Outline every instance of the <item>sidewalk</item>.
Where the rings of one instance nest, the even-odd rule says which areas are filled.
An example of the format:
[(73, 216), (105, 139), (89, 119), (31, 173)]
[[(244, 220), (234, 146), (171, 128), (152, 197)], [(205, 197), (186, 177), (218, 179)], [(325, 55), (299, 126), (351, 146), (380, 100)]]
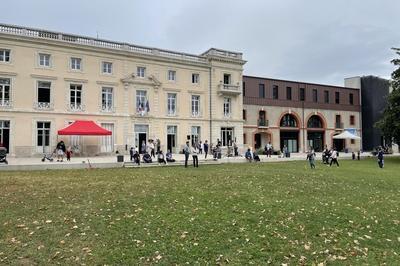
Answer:
[[(70, 162), (66, 161), (60, 162), (55, 161), (51, 162), (48, 161), (42, 162), (40, 157), (29, 157), (23, 158), (7, 157), (9, 165), (0, 164), (0, 171), (25, 170), (35, 170), (58, 169), (74, 169), (97, 168), (108, 168), (123, 167), (125, 163), (117, 162), (117, 155), (111, 156), (80, 157), (73, 157)], [(212, 155), (208, 155), (206, 160), (203, 154), (199, 154), (199, 164), (243, 163), (247, 162), (243, 156), (235, 157), (223, 157), (217, 161), (212, 160)], [(286, 161), (306, 160), (306, 153), (293, 153), (290, 158), (281, 158), (274, 154), (270, 159), (265, 155), (259, 155), (262, 163)], [(174, 163), (170, 163), (169, 165), (184, 165), (184, 154), (174, 154), (173, 157), (177, 161)], [(351, 153), (340, 153), (339, 159), (351, 159)], [(140, 167), (149, 166), (158, 166), (158, 163), (146, 164), (142, 163)], [(124, 155), (124, 162), (130, 162), (130, 155)], [(362, 158), (373, 156), (371, 154), (366, 152), (361, 155)], [(322, 156), (322, 153), (317, 153), (317, 160), (321, 160)], [(189, 164), (193, 163), (190, 155)], [(399, 156), (400, 154), (395, 154), (391, 156)]]

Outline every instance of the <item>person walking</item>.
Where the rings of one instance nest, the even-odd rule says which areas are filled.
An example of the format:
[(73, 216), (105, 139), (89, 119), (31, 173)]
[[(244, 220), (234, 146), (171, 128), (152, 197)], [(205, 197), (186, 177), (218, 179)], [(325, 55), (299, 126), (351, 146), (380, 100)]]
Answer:
[(197, 146), (198, 145), (193, 145), (192, 148), (191, 152), (192, 154), (193, 162), (193, 166), (197, 168), (198, 168), (198, 156), (199, 150)]
[(201, 140), (198, 145), (199, 153), (200, 154), (204, 153), (203, 152), (203, 144)]
[(150, 153), (151, 157), (155, 158), (155, 148), (154, 141), (152, 140), (150, 141), (149, 142)]
[(331, 161), (329, 165), (330, 166), (332, 166), (332, 163), (334, 163), (338, 166), (336, 167), (339, 167), (339, 164), (337, 159), (338, 157), (338, 151), (337, 153), (336, 148), (332, 148), (334, 149), (331, 152), (331, 156), (330, 154), (331, 160)]
[(382, 148), (379, 148), (379, 150), (377, 156), (378, 160), (378, 164), (381, 169), (384, 167), (384, 153)]
[(139, 150), (135, 150), (133, 154), (133, 161), (138, 165), (140, 165), (140, 155), (138, 151)]
[(188, 166), (188, 161), (190, 153), (189, 141), (187, 141), (185, 145), (183, 150), (185, 157), (185, 168), (189, 167)]
[(206, 139), (203, 145), (203, 146), (205, 157), (206, 160), (207, 156), (209, 149), (208, 141)]
[(235, 140), (233, 144), (234, 151), (234, 155), (236, 158), (239, 154), (238, 153), (238, 147), (236, 142)]
[(129, 151), (130, 155), (130, 161), (133, 161), (133, 157), (135, 152), (133, 147), (131, 147)]
[(72, 151), (71, 145), (70, 147), (69, 145), (66, 151), (66, 155), (67, 161), (70, 161), (71, 160), (71, 156), (73, 152)]
[(315, 169), (315, 159), (316, 155), (314, 151), (314, 150), (309, 149), (311, 150), (307, 153), (307, 158), (305, 159), (310, 161), (309, 162), (311, 169)]
[(286, 146), (287, 145), (284, 145), (283, 149), (282, 153), (283, 151), (283, 157), (286, 158), (287, 157), (288, 149)]

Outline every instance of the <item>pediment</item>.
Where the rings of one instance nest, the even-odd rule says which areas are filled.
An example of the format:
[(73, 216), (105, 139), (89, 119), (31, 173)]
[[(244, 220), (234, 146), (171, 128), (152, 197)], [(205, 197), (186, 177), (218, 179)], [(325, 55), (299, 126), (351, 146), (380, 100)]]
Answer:
[(152, 86), (156, 88), (160, 87), (161, 86), (161, 82), (153, 75), (149, 75), (149, 76), (144, 78), (140, 77), (138, 77), (133, 73), (129, 75), (122, 79), (121, 78), (122, 83), (135, 84)]

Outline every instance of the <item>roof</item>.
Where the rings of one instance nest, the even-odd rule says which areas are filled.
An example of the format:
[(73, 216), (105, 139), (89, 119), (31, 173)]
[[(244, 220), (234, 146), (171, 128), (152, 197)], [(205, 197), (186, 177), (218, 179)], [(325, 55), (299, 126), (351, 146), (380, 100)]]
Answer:
[(112, 132), (101, 127), (94, 122), (92, 121), (77, 120), (71, 124), (64, 128), (58, 131), (58, 135), (86, 135), (97, 136), (112, 135)]

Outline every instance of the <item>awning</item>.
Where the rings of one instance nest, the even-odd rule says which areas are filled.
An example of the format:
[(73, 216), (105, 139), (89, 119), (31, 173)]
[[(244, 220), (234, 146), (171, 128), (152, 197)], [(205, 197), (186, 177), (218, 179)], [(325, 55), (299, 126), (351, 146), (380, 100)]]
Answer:
[(112, 135), (112, 132), (101, 127), (94, 122), (92, 121), (77, 120), (66, 127), (58, 131), (58, 135), (82, 135), (97, 136)]
[(360, 137), (353, 134), (347, 131), (343, 131), (343, 132), (337, 135), (333, 136), (333, 139), (352, 139), (357, 140), (361, 139)]

